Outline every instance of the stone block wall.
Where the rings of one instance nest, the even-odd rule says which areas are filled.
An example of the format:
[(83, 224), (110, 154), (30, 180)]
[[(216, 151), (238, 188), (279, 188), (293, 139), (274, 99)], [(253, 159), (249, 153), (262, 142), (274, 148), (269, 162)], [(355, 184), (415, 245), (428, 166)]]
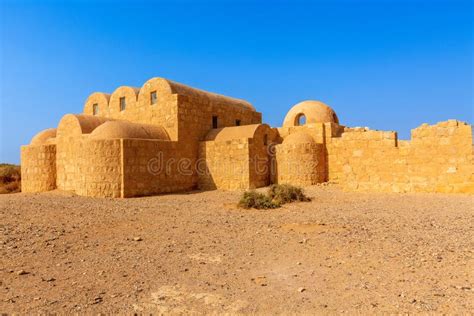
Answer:
[(276, 146), (276, 175), (277, 183), (282, 184), (289, 184), (301, 186), (307, 186), (312, 185), (326, 181), (327, 173), (325, 153), (325, 149), (323, 144), (309, 143), (305, 143), (301, 144), (280, 144)]
[(57, 171), (57, 187), (62, 190), (74, 192), (80, 195), (89, 196), (116, 197), (120, 197), (122, 188), (122, 152), (120, 139), (100, 140), (89, 139), (87, 135), (76, 137), (67, 137), (58, 139), (58, 154), (56, 158)]
[[(430, 126), (425, 124), (413, 130), (411, 141), (399, 141), (395, 132), (373, 131), (363, 128), (348, 128), (341, 125), (334, 111), (320, 101), (307, 101), (299, 103), (289, 111), (283, 127), (274, 129), (262, 123), (262, 117), (249, 102), (195, 89), (163, 78), (151, 78), (140, 88), (121, 86), (111, 94), (93, 93), (86, 101), (83, 115), (65, 115), (55, 130), (46, 130), (35, 136), (29, 146), (22, 147), (22, 189), (26, 192), (46, 191), (56, 188), (88, 196), (127, 197), (190, 190), (198, 186), (203, 189), (245, 189), (264, 186), (273, 182), (309, 185), (329, 180), (340, 184), (347, 190), (405, 192), (474, 192), (474, 171), (472, 126), (453, 120)], [(125, 122), (107, 122), (111, 120), (122, 120), (159, 126), (161, 133), (152, 133), (153, 128), (142, 126), (129, 127)], [(303, 114), (309, 123), (299, 126)], [(276, 156), (270, 149), (275, 142)], [(217, 117), (217, 126), (213, 126), (213, 117)]]
[(472, 138), (472, 130), (471, 126), (462, 122), (452, 120), (430, 126), (426, 124), (412, 130), (412, 141), (398, 141), (396, 133), (367, 130), (363, 128), (345, 129), (340, 138), (333, 138), (331, 143), (327, 144), (329, 180), (340, 183), (345, 189), (361, 191), (416, 192), (474, 193), (474, 172)]
[(201, 142), (199, 148), (200, 162), (198, 185), (200, 189), (207, 190), (212, 190), (218, 188), (226, 190), (235, 190), (246, 189), (251, 186), (250, 177), (249, 139), (243, 138), (220, 142), (209, 141)]
[(22, 146), (21, 151), (21, 177), (22, 175), (21, 188), (22, 192), (40, 192), (52, 190), (56, 188), (56, 144), (47, 144), (45, 145), (32, 145)]
[(300, 126), (282, 127), (278, 128), (278, 132), (281, 138), (283, 139), (292, 134), (302, 132), (306, 133), (312, 136), (313, 139), (318, 143), (325, 143), (325, 125), (322, 123), (311, 123), (313, 124), (308, 124)]
[(213, 128), (212, 121), (213, 116), (217, 117), (218, 128), (232, 126), (236, 126), (236, 121), (239, 120), (241, 125), (247, 125), (261, 123), (261, 113), (250, 110), (242, 107), (232, 106), (216, 103), (203, 99), (187, 96), (178, 96), (179, 127), (179, 137), (180, 141), (185, 141), (191, 144), (202, 140), (209, 131)]
[(79, 157), (76, 156), (82, 152), (82, 136), (77, 137), (58, 137), (57, 147), (56, 164), (56, 185), (58, 189), (66, 191), (75, 191), (78, 171), (77, 168), (77, 161)]
[(193, 161), (183, 154), (182, 148), (178, 142), (157, 140), (131, 139), (123, 139), (123, 170), (124, 174), (123, 183), (123, 197), (143, 196), (148, 195), (174, 192), (187, 191), (191, 190), (197, 186), (194, 161)]
[(77, 152), (75, 179), (74, 189), (77, 194), (85, 196), (102, 197), (122, 197), (123, 184), (122, 153), (122, 140), (118, 139), (102, 140), (92, 140), (88, 139), (82, 141), (81, 152)]

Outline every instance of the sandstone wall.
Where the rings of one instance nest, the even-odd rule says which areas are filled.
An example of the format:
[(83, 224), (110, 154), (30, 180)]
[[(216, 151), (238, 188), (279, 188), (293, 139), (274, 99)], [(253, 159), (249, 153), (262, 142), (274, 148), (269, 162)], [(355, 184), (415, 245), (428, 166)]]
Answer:
[(205, 137), (206, 141), (200, 142), (199, 153), (200, 170), (199, 179), (199, 187), (203, 189), (227, 189), (225, 190), (256, 188), (269, 185), (272, 181), (272, 171), (271, 167), (273, 155), (271, 146), (277, 141), (278, 134), (276, 130), (271, 128), (265, 124), (252, 124), (250, 125), (236, 126), (210, 130)]
[[(249, 139), (249, 157), (250, 159), (249, 164), (250, 170), (249, 172), (250, 188), (257, 188), (270, 185), (274, 182), (273, 174), (275, 169), (272, 164), (274, 161), (274, 146), (278, 136), (276, 130), (270, 128), (266, 129), (261, 128), (256, 131), (256, 135), (251, 139)], [(264, 140), (266, 136), (266, 144)]]
[(66, 137), (58, 140), (58, 153), (56, 158), (57, 172), (57, 187), (62, 190), (74, 192), (79, 195), (88, 196), (113, 197), (120, 197), (122, 188), (122, 152), (120, 139), (100, 140), (94, 140), (89, 138), (87, 134), (79, 137)]
[(396, 132), (387, 132), (373, 131), (362, 129), (348, 129), (338, 138), (332, 138), (331, 142), (327, 144), (329, 180), (338, 182), (348, 190), (367, 191), (412, 192), (445, 192), (462, 193), (467, 192), (474, 193), (472, 130), (470, 125), (452, 120), (431, 126), (425, 124), (412, 131), (412, 141), (398, 141)]
[[(161, 78), (151, 78), (140, 88), (124, 86), (118, 88), (110, 95), (102, 93), (92, 93), (85, 102), (84, 109), (84, 114), (93, 114), (94, 104), (98, 110), (97, 116), (163, 126), (174, 141), (183, 140), (191, 144), (197, 151), (198, 143), (212, 127), (212, 116), (218, 116), (218, 127), (235, 126), (238, 119), (242, 125), (261, 123), (261, 113), (256, 112), (250, 104), (245, 101), (222, 96), (186, 86)], [(121, 97), (125, 99), (125, 109), (121, 111), (120, 102)], [(155, 99), (151, 98), (153, 92)]]
[(199, 151), (200, 159), (199, 178), (198, 182), (199, 188), (204, 190), (221, 189), (227, 190), (242, 189), (246, 189), (250, 187), (250, 179), (249, 140), (242, 138), (222, 142), (206, 141), (200, 143)]
[(21, 174), (22, 178), (21, 183), (21, 192), (40, 192), (52, 190), (56, 188), (56, 144), (47, 144), (45, 145), (32, 145), (22, 146), (21, 151)]
[(67, 136), (63, 137), (58, 137), (57, 145), (56, 166), (56, 185), (58, 189), (66, 191), (75, 191), (77, 186), (80, 186), (77, 182), (79, 177), (78, 162), (81, 158), (82, 152), (83, 136)]
[(124, 174), (123, 185), (123, 197), (130, 197), (192, 190), (197, 184), (193, 161), (183, 154), (182, 148), (178, 142), (157, 140), (133, 139), (123, 139), (123, 170)]
[(84, 139), (80, 148), (80, 152), (77, 153), (74, 187), (75, 191), (78, 195), (98, 197), (121, 197), (123, 187), (122, 180), (123, 176), (122, 163), (122, 143), (121, 139), (97, 140)]
[(236, 126), (236, 120), (240, 120), (240, 125), (247, 125), (261, 123), (261, 113), (256, 112), (242, 107), (233, 106), (229, 106), (225, 104), (214, 103), (206, 100), (188, 96), (178, 96), (179, 129), (178, 136), (180, 142), (186, 143), (189, 148), (193, 158), (197, 160), (198, 146), (198, 142), (204, 139), (206, 135), (213, 127), (212, 121), (214, 116), (217, 116), (218, 128), (232, 126)]
[(278, 184), (289, 184), (301, 186), (307, 186), (312, 185), (326, 181), (326, 176), (327, 170), (326, 166), (325, 149), (322, 144), (310, 143), (306, 143), (302, 144), (281, 144), (276, 146), (276, 176)]

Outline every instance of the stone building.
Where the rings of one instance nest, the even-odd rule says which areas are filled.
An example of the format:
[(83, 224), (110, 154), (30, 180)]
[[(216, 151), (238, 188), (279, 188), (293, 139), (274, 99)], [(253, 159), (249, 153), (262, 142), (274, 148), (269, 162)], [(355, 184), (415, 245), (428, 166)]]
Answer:
[(452, 120), (429, 126), (425, 124), (413, 130), (411, 141), (398, 140), (396, 132), (375, 131), (364, 128), (351, 128), (340, 125), (337, 115), (329, 106), (317, 101), (305, 101), (294, 106), (285, 117), (282, 128), (274, 128), (262, 123), (262, 116), (251, 104), (245, 101), (203, 91), (161, 78), (149, 79), (141, 88), (121, 86), (111, 94), (93, 93), (86, 100), (82, 114), (66, 114), (55, 128), (47, 129), (34, 136), (30, 144), (21, 148), (22, 192), (37, 192), (60, 189), (86, 196), (109, 197), (130, 197), (202, 189), (216, 189), (237, 190), (266, 186), (272, 183), (287, 183), (304, 186), (330, 181), (338, 183), (347, 190), (411, 192), (447, 192), (474, 193), (474, 172), (472, 127), (465, 123)]

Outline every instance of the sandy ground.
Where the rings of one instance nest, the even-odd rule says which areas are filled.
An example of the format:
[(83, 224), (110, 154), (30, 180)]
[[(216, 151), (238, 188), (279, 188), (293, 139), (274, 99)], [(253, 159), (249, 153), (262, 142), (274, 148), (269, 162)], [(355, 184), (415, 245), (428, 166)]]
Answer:
[(276, 210), (263, 211), (236, 209), (239, 193), (212, 191), (121, 200), (85, 198), (58, 192), (38, 194), (9, 194), (0, 196), (0, 312), (39, 313), (53, 312), (64, 313), (212, 313), (216, 314), (257, 313), (382, 313), (417, 312), (468, 313), (474, 310), (473, 251), (474, 197), (457, 195), (411, 194), (378, 194), (344, 193), (333, 187), (311, 187), (306, 190), (314, 201), (290, 204)]

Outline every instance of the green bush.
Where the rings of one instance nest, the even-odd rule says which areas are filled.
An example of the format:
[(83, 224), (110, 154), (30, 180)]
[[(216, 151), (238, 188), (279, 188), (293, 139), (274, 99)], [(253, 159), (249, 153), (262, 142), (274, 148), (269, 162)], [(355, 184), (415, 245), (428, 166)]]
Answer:
[(278, 202), (276, 203), (282, 204), (289, 203), (295, 201), (311, 201), (311, 198), (305, 195), (303, 189), (299, 187), (294, 186), (287, 184), (275, 184), (270, 187), (268, 191), (268, 195), (272, 200)]
[(280, 205), (274, 202), (271, 198), (266, 195), (252, 190), (253, 191), (248, 191), (244, 192), (242, 197), (239, 202), (238, 206), (244, 208), (248, 209), (250, 208), (261, 209), (273, 209), (279, 207)]

